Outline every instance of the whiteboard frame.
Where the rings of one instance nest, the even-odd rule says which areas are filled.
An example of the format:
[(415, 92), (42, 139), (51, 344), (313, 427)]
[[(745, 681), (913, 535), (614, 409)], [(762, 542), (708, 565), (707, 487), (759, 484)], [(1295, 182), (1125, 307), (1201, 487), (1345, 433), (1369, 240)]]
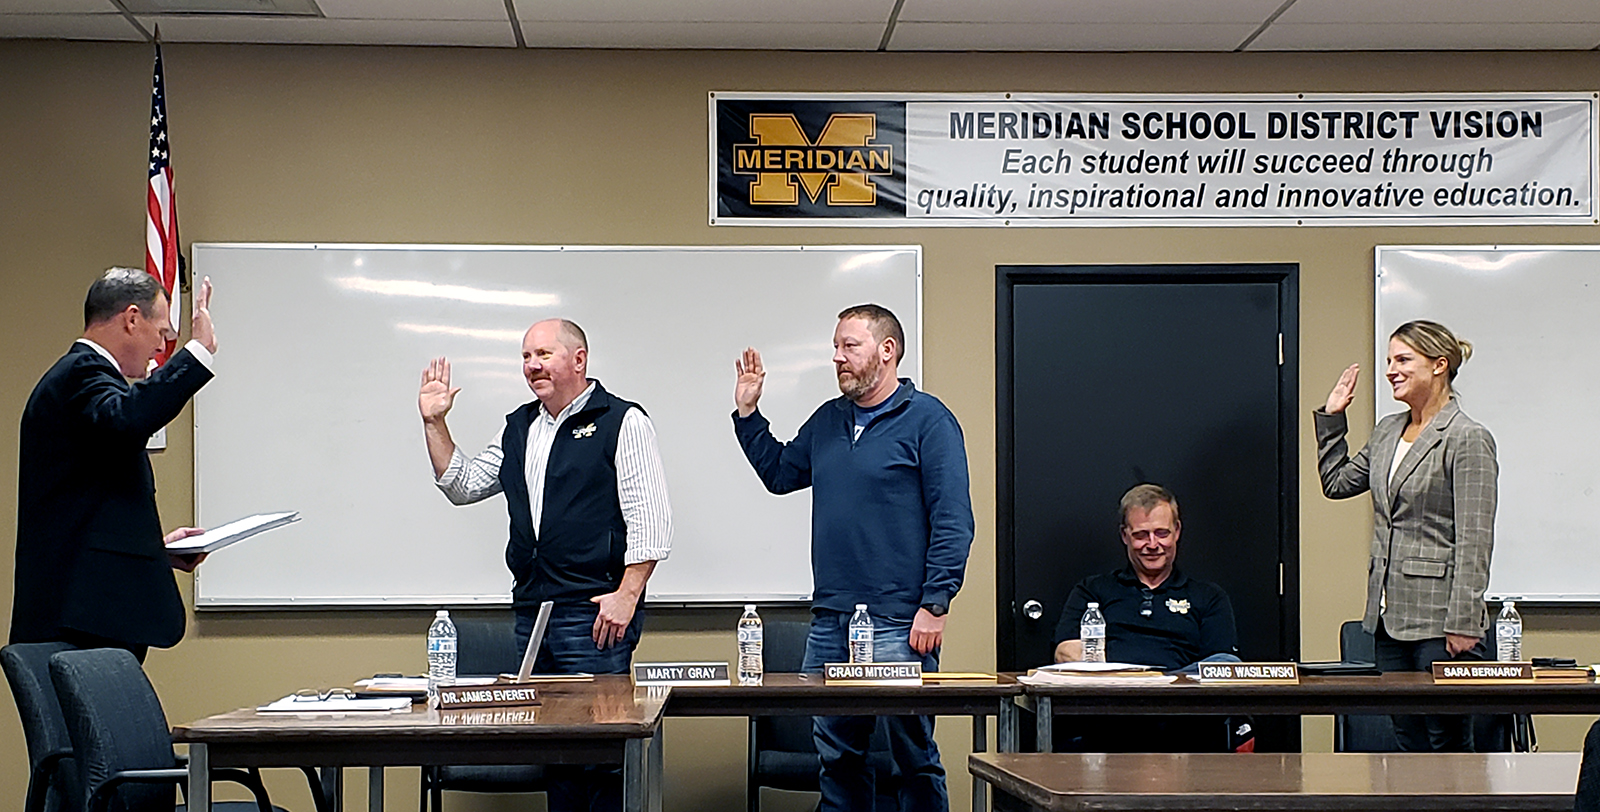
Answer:
[[(1398, 405), (1379, 382), (1383, 380), (1380, 372), (1386, 368), (1389, 334), (1400, 324), (1392, 318), (1386, 319), (1383, 313), (1384, 254), (1398, 254), (1404, 252), (1431, 252), (1463, 255), (1488, 252), (1511, 253), (1600, 253), (1600, 244), (1409, 244), (1405, 245), (1377, 245), (1374, 250), (1373, 326), (1374, 336), (1374, 420), (1394, 411)], [(1491, 559), (1491, 583), (1484, 596), (1487, 603), (1514, 599), (1518, 604), (1575, 606), (1600, 603), (1600, 583), (1595, 592), (1544, 592), (1529, 590), (1495, 589), (1494, 566)], [(1502, 532), (1501, 517), (1496, 515), (1496, 559), (1505, 551), (1500, 549)], [(1441, 315), (1440, 320), (1449, 325), (1449, 318)], [(1466, 340), (1473, 340), (1473, 336), (1464, 330)], [(1502, 468), (1500, 480), (1503, 484), (1505, 472)], [(1600, 470), (1600, 458), (1594, 464)], [(1488, 425), (1491, 434), (1496, 427)]]
[[(923, 368), (924, 268), (923, 247), (918, 244), (779, 245), (520, 245), (420, 243), (266, 242), (196, 242), (192, 248), (288, 250), (506, 252), (547, 253), (617, 253), (684, 252), (730, 253), (857, 252), (863, 253), (910, 252), (914, 259), (915, 330), (910, 331), (917, 349), (909, 365), (898, 372), (922, 386)], [(509, 586), (505, 595), (340, 596), (249, 598), (205, 595), (202, 567), (196, 570), (193, 595), (196, 611), (395, 609), (443, 606), (492, 607), (510, 606)], [(647, 590), (646, 605), (654, 607), (694, 606), (705, 607), (736, 605), (752, 602), (781, 605), (809, 605), (812, 593), (672, 593), (658, 598)], [(202, 505), (200, 409), (194, 410), (193, 478), (196, 517)], [(806, 535), (809, 550), (809, 530)]]

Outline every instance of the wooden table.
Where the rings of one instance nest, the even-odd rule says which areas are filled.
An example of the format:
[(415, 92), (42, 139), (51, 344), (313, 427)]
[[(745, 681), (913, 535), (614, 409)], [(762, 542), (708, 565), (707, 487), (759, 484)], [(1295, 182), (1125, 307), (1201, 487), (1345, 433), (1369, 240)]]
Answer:
[(1581, 760), (1579, 753), (1491, 754), (1057, 754), (973, 754), (969, 760), (971, 774), (994, 787), (996, 809), (1060, 812), (1069, 810), (1221, 812), (1239, 810), (1298, 812), (1472, 812), (1476, 810), (1513, 810), (1570, 812)]
[[(1018, 750), (1018, 707), (1013, 700), (1023, 692), (1013, 675), (1000, 675), (995, 682), (932, 682), (919, 686), (827, 686), (820, 674), (768, 673), (760, 686), (673, 686), (666, 711), (667, 716), (703, 717), (710, 716), (949, 715), (970, 716), (973, 721), (973, 751), (987, 751), (987, 717), (996, 715), (998, 746), (1003, 753)], [(973, 782), (973, 812), (981, 812), (989, 807), (983, 784)]]
[(599, 676), (592, 682), (539, 684), (543, 702), (539, 706), (441, 712), (416, 706), (409, 712), (330, 715), (264, 714), (248, 708), (214, 716), (173, 728), (174, 741), (189, 744), (189, 809), (193, 812), (210, 812), (210, 767), (369, 767), (369, 809), (382, 812), (383, 767), (442, 763), (473, 764), (622, 764), (625, 808), (631, 812), (660, 809), (660, 722), (667, 691), (635, 688), (628, 676)]
[(1241, 714), (1274, 715), (1335, 714), (1600, 714), (1600, 685), (1593, 682), (1518, 684), (1434, 684), (1430, 675), (1418, 671), (1370, 676), (1302, 676), (1299, 685), (1219, 684), (1180, 679), (1177, 683), (1157, 685), (1027, 685), (1018, 703), (1036, 712), (1036, 734), (1040, 749), (1048, 751), (1053, 740), (1053, 718), (1059, 715), (1153, 715), (1188, 714), (1220, 715)]

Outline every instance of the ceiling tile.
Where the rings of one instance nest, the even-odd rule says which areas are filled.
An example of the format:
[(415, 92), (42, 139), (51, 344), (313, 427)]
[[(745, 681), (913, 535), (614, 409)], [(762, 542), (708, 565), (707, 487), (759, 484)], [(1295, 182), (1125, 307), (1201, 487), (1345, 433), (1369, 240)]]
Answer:
[(515, 38), (509, 22), (474, 21), (339, 20), (311, 18), (276, 18), (164, 16), (139, 18), (141, 23), (151, 28), (159, 18), (163, 40), (174, 42), (238, 42), (292, 44), (350, 44), (395, 45), (418, 44), (454, 46), (515, 47)]
[(885, 26), (894, 7), (894, 0), (802, 0), (787, 2), (771, 0), (515, 0), (516, 15), (524, 21), (607, 22), (646, 24), (661, 22), (724, 23), (765, 23), (823, 27), (836, 23), (874, 23)]
[(1451, 24), (1428, 23), (1338, 24), (1287, 24), (1279, 22), (1270, 27), (1248, 47), (1248, 51), (1287, 50), (1339, 51), (1344, 50), (1588, 50), (1600, 43), (1600, 24), (1544, 23), (1512, 24), (1505, 23)]
[(888, 48), (893, 51), (936, 50), (1021, 51), (1233, 51), (1257, 28), (1257, 24), (1125, 24), (1015, 23), (900, 23), (895, 29)]
[(144, 36), (126, 19), (119, 13), (106, 14), (10, 14), (0, 15), (0, 38), (76, 39), (93, 40), (145, 40)]
[(507, 21), (508, 17), (504, 0), (316, 0), (325, 17), (332, 19), (450, 20)]
[(1600, 3), (1593, 0), (1519, 0), (1515, 2), (1500, 0), (1340, 0), (1298, 0), (1278, 19), (1278, 23), (1344, 23), (1356, 25), (1378, 25), (1390, 23), (1600, 23)]
[(112, 0), (0, 0), (0, 15), (8, 15), (16, 13), (60, 14), (95, 13), (121, 14)]
[(523, 20), (523, 33), (528, 47), (665, 48), (700, 49), (875, 50), (882, 38), (883, 24), (804, 24), (684, 23), (662, 22), (634, 23), (600, 23), (540, 22)]
[(1217, 23), (1252, 23), (1258, 25), (1272, 15), (1284, 0), (1108, 0), (932, 0), (906, 0), (898, 18), (899, 22), (1044, 23), (1132, 23), (1136, 24)]

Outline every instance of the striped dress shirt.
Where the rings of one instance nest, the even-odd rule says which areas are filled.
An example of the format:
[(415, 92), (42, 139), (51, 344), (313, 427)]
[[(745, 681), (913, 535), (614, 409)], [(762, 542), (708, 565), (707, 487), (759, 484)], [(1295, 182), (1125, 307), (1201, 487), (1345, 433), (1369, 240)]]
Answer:
[[(639, 408), (629, 408), (622, 419), (615, 458), (618, 496), (627, 529), (625, 564), (666, 559), (671, 551), (672, 519), (662, 462), (653, 426), (648, 417)], [(503, 457), (503, 428), (485, 449), (469, 461), (457, 446), (449, 465), (435, 483), (454, 505), (472, 504), (502, 492), (499, 475)], [(555, 417), (541, 404), (529, 430), (525, 459), (525, 467), (533, 525), (537, 529), (541, 524), (548, 459), (559, 427), (566, 419), (584, 409), (594, 389), (593, 383)]]

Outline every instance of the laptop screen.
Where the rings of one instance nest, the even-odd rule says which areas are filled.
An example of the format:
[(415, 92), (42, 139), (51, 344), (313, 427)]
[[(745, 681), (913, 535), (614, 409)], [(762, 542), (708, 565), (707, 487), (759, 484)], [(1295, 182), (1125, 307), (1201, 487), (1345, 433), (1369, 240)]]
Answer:
[(519, 668), (516, 677), (517, 681), (527, 681), (533, 672), (534, 663), (546, 632), (549, 619), (553, 609), (553, 601), (544, 601), (540, 606)]

